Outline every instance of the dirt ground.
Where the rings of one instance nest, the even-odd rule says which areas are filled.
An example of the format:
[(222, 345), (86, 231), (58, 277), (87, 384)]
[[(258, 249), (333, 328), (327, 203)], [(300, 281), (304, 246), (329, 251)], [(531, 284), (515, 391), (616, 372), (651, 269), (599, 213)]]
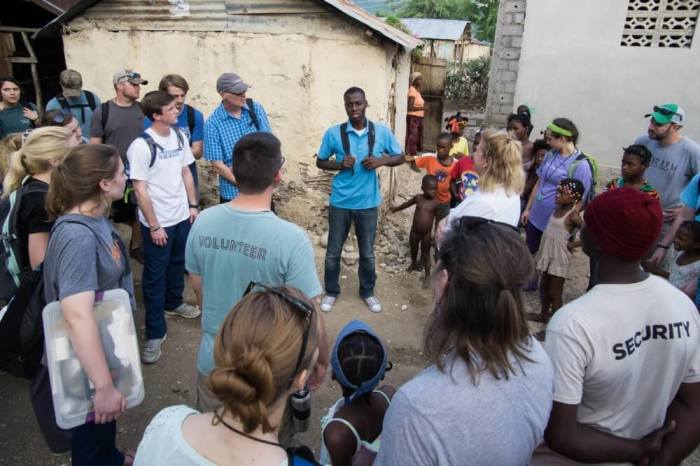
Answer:
[[(343, 266), (340, 283), (343, 291), (334, 310), (324, 316), (331, 343), (345, 323), (352, 319), (362, 319), (372, 325), (388, 346), (393, 368), (387, 375), (385, 381), (398, 387), (429, 364), (422, 352), (423, 327), (432, 308), (432, 294), (420, 286), (420, 273), (387, 273), (378, 265), (377, 296), (383, 305), (381, 314), (372, 314), (358, 296), (357, 266)], [(163, 348), (163, 356), (156, 365), (143, 365), (146, 393), (143, 403), (127, 411), (118, 422), (118, 446), (123, 449), (136, 449), (145, 428), (154, 415), (165, 407), (178, 404), (192, 404), (192, 393), (195, 375), (195, 358), (199, 340), (200, 319), (190, 320), (168, 317), (168, 339)], [(50, 455), (36, 424), (29, 400), (29, 382), (9, 375), (1, 375), (0, 383), (0, 465), (51, 466), (70, 466), (70, 456), (57, 457)], [(300, 442), (318, 450), (320, 413), (330, 405), (341, 395), (338, 388), (328, 376), (323, 385), (313, 396), (313, 407), (311, 427), (309, 431), (298, 436)], [(565, 302), (574, 299), (584, 292), (587, 281), (588, 260), (579, 252), (575, 257), (570, 279), (565, 285)], [(417, 186), (420, 175), (401, 169), (400, 175), (406, 186)], [(536, 312), (540, 309), (537, 293), (526, 293), (527, 312)], [(324, 249), (317, 245), (316, 252), (317, 271), (322, 278)], [(408, 224), (412, 214), (410, 210), (396, 215), (391, 221), (401, 224)], [(135, 316), (140, 339), (143, 334), (143, 309), (138, 309)], [(136, 291), (140, 293), (141, 267), (133, 262)], [(683, 464), (700, 466), (700, 457), (697, 453)], [(377, 255), (377, 264), (393, 261), (394, 257)], [(193, 294), (188, 287), (186, 294), (186, 301), (194, 302)], [(539, 324), (532, 324), (532, 331), (540, 330)], [(408, 264), (401, 264), (401, 271)]]

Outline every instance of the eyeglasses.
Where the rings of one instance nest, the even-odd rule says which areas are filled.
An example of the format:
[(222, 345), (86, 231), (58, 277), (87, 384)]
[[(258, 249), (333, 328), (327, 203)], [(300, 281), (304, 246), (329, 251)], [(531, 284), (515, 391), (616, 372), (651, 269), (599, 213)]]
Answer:
[(462, 216), (459, 221), (458, 233), (461, 235), (465, 230), (472, 230), (482, 226), (487, 225), (504, 226), (513, 231), (519, 233), (518, 228), (510, 224), (480, 217), (470, 216)]
[(664, 116), (671, 116), (675, 115), (679, 116), (679, 117), (682, 122), (683, 117), (682, 115), (667, 108), (658, 106), (654, 106), (652, 111), (659, 113)]
[[(289, 294), (281, 288), (277, 287), (272, 287), (255, 281), (251, 281), (246, 288), (243, 294), (244, 297), (256, 288), (259, 288), (267, 292), (271, 293), (280, 298), (289, 304), (295, 309), (304, 315), (305, 323), (305, 328), (301, 348), (292, 376), (293, 377), (297, 374), (301, 367), (306, 350), (311, 324), (311, 319), (313, 312), (313, 308), (306, 303)], [(293, 378), (289, 384), (291, 386)]]

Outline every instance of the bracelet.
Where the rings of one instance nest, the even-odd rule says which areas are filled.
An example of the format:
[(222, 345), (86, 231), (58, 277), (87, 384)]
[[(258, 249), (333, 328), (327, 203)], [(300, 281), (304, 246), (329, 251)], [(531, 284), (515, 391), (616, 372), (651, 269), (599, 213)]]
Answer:
[(199, 205), (197, 204), (189, 204), (189, 208), (194, 209), (199, 209)]
[(159, 225), (155, 227), (151, 227), (150, 230), (151, 233), (156, 232), (161, 229), (161, 226)]
[(667, 250), (671, 247), (670, 246), (666, 246), (661, 244), (660, 242), (658, 245), (657, 243), (657, 248), (661, 248)]

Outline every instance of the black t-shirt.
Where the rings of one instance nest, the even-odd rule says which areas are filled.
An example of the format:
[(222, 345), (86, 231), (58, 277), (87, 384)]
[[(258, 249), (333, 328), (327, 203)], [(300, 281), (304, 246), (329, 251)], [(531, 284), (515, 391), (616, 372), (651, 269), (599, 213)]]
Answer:
[[(21, 259), (23, 264), (30, 265), (29, 259), (28, 238), (29, 234), (42, 233), (49, 233), (54, 222), (48, 221), (48, 215), (45, 209), (46, 192), (33, 192), (23, 196), (18, 214), (18, 235), (21, 246)], [(26, 187), (31, 183), (39, 183), (44, 185), (48, 191), (48, 184), (42, 181), (30, 177), (25, 184)]]

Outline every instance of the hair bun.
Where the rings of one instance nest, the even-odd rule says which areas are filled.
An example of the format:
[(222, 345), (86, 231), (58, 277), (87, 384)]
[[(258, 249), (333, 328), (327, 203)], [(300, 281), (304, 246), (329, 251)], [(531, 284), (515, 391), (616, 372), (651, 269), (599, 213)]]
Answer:
[(209, 385), (211, 390), (222, 402), (241, 405), (246, 405), (269, 401), (273, 394), (274, 384), (272, 370), (269, 363), (262, 352), (256, 349), (252, 349), (243, 353), (240, 358), (223, 367), (216, 367), (209, 376)]

